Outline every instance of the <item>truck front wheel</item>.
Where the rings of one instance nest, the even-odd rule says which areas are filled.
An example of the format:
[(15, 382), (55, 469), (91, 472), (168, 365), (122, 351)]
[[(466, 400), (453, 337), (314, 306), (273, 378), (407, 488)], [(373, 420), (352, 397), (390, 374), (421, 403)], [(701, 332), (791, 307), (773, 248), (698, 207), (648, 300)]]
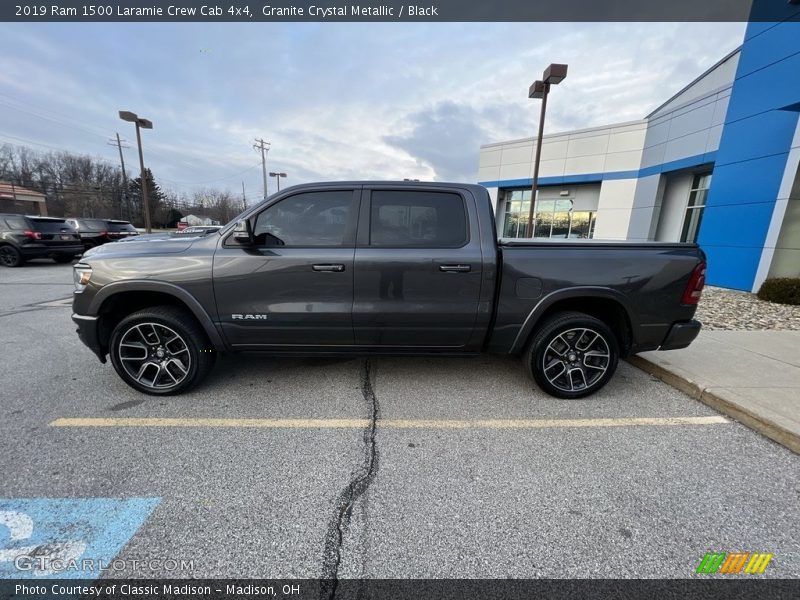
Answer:
[(157, 306), (138, 311), (123, 319), (113, 330), (110, 341), (110, 353), (113, 366), (121, 378), (130, 386), (139, 391), (153, 395), (164, 395), (181, 393), (197, 385), (209, 372), (215, 361), (215, 352), (208, 342), (206, 334), (190, 313), (172, 306)]
[(525, 354), (525, 362), (530, 374), (539, 387), (548, 394), (559, 398), (572, 399), (588, 396), (602, 388), (612, 377), (617, 367), (619, 356), (619, 348), (616, 336), (604, 322), (589, 315), (578, 312), (562, 312), (552, 316), (543, 323), (534, 336)]

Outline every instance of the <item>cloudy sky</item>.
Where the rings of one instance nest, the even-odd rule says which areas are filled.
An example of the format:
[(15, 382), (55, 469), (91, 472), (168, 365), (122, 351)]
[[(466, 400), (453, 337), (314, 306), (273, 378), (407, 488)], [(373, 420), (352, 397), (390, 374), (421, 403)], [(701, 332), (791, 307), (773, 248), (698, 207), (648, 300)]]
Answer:
[[(243, 180), (251, 197), (261, 195), (260, 157), (251, 147), (254, 136), (272, 142), (267, 169), (288, 172), (287, 184), (318, 180), (418, 178), (428, 180), (475, 181), (480, 144), (529, 136), (535, 133), (539, 104), (527, 99), (527, 87), (551, 61), (569, 63), (569, 76), (550, 96), (546, 133), (642, 118), (742, 42), (744, 23), (424, 24), (393, 23), (363, 24), (306, 23), (300, 24), (0, 24), (0, 142), (27, 145), (38, 150), (65, 149), (118, 162), (116, 148), (105, 143), (117, 131), (134, 143), (133, 127), (117, 118), (118, 109), (134, 111), (154, 122), (155, 129), (144, 132), (145, 160), (163, 187), (184, 191), (211, 186), (240, 192)], [(126, 153), (126, 163), (136, 168), (135, 144)]]

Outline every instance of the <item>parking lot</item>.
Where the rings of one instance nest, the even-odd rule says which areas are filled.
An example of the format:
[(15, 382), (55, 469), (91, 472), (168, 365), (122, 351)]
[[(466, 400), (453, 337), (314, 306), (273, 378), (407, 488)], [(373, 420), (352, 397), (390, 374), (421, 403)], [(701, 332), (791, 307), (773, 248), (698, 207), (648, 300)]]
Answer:
[[(71, 267), (37, 260), (20, 269), (0, 269), (0, 328), (4, 345), (0, 406), (0, 497), (23, 512), (36, 501), (58, 535), (67, 535), (70, 519), (87, 522), (89, 512), (102, 543), (83, 540), (98, 558), (123, 558), (129, 566), (108, 575), (143, 577), (164, 575), (158, 568), (136, 569), (133, 561), (155, 559), (192, 560), (191, 568), (168, 573), (176, 577), (369, 577), (374, 578), (691, 577), (706, 552), (767, 552), (775, 554), (763, 577), (800, 577), (797, 525), (800, 520), (800, 460), (796, 455), (623, 362), (614, 380), (596, 396), (576, 401), (555, 400), (536, 390), (515, 358), (489, 356), (461, 359), (392, 358), (340, 360), (225, 355), (202, 386), (181, 397), (152, 398), (133, 391), (79, 342), (70, 318)], [(130, 500), (125, 511), (99, 504), (100, 499)], [(0, 527), (0, 549), (18, 543)], [(0, 564), (0, 576), (12, 577), (11, 563)]]

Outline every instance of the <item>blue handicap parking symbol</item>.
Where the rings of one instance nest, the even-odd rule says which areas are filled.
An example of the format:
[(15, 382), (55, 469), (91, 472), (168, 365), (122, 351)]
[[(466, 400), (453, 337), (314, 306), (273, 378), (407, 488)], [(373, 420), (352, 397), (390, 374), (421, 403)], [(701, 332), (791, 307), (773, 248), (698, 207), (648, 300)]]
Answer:
[(102, 574), (99, 565), (108, 565), (153, 511), (161, 498), (97, 498), (63, 499), (38, 498), (24, 499), (0, 499), (0, 579), (21, 578), (70, 578), (93, 579)]

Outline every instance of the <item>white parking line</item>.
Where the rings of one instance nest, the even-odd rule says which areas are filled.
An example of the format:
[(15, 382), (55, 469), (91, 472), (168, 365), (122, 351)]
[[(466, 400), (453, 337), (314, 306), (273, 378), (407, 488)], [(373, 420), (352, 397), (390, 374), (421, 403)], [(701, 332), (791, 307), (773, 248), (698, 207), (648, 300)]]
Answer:
[[(494, 419), (460, 420), (396, 419), (378, 419), (378, 428), (407, 429), (522, 429), (588, 427), (670, 426), (727, 424), (731, 422), (723, 416), (687, 416), (681, 417), (600, 418), (578, 419)], [(299, 418), (269, 419), (247, 418), (149, 418), (123, 417), (119, 418), (59, 418), (48, 424), (53, 427), (173, 427), (311, 429), (357, 429), (368, 427), (368, 419), (315, 419)]]

